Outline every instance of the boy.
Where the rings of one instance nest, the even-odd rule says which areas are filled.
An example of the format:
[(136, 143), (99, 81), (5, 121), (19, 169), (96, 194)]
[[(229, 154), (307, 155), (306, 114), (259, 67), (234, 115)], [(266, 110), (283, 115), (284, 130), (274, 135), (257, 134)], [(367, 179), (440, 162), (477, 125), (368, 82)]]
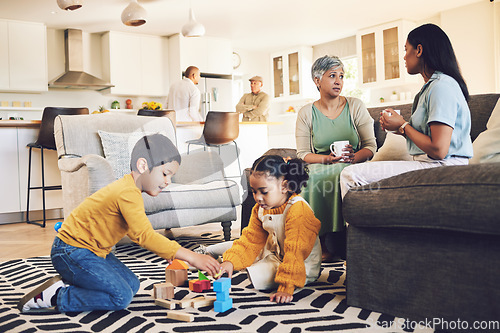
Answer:
[(120, 310), (127, 307), (138, 290), (140, 282), (135, 274), (111, 253), (111, 249), (124, 235), (128, 235), (132, 241), (168, 260), (175, 258), (187, 261), (191, 265), (214, 276), (220, 269), (219, 263), (210, 256), (194, 253), (154, 231), (145, 213), (141, 191), (155, 197), (171, 182), (171, 178), (178, 170), (181, 160), (180, 156), (176, 148), (168, 138), (159, 134), (142, 137), (135, 145), (131, 155), (131, 173), (101, 189), (83, 201), (78, 207), (74, 209), (62, 225), (53, 243), (51, 254), (52, 263), (60, 276), (53, 277), (23, 297), (18, 304), (19, 311), (24, 312), (46, 310), (64, 312), (70, 312), (100, 310)]

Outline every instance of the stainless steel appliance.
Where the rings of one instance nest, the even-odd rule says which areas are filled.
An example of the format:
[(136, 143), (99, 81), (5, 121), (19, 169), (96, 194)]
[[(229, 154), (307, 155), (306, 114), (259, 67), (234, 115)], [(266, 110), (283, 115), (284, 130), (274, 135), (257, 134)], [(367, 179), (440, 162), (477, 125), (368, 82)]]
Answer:
[(204, 120), (208, 112), (209, 111), (213, 111), (234, 112), (236, 103), (233, 100), (233, 81), (230, 76), (226, 77), (204, 77), (202, 72), (202, 76), (197, 86), (201, 93), (201, 99), (200, 112)]

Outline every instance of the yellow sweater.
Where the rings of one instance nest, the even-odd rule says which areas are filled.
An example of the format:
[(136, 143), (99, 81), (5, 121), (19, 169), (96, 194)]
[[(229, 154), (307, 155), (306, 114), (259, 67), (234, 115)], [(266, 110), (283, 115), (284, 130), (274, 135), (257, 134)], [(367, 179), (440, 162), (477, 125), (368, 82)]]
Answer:
[(62, 241), (72, 246), (89, 249), (98, 256), (105, 258), (115, 244), (126, 235), (134, 242), (166, 259), (173, 259), (177, 251), (181, 246), (176, 242), (168, 239), (154, 230), (145, 213), (144, 205), (140, 189), (136, 185), (131, 174), (127, 175), (99, 190), (82, 202), (78, 207), (74, 209), (64, 222), (57, 235)]
[[(290, 207), (286, 216), (285, 227), (284, 256), (276, 274), (275, 282), (279, 284), (278, 291), (285, 292), (292, 295), (296, 287), (303, 287), (306, 279), (306, 274), (304, 262), (311, 252), (315, 243), (321, 224), (307, 204), (303, 202), (297, 202)], [(234, 242), (232, 247), (223, 254), (223, 259), (232, 263), (235, 270), (240, 270), (252, 265), (266, 243), (268, 236), (267, 231), (263, 229), (262, 224), (258, 217), (258, 211), (259, 207), (257, 203), (253, 209), (248, 226), (244, 229), (240, 238)], [(268, 210), (264, 210), (264, 215), (269, 214), (283, 214), (288, 201), (280, 207)], [(294, 198), (295, 194), (288, 199)]]

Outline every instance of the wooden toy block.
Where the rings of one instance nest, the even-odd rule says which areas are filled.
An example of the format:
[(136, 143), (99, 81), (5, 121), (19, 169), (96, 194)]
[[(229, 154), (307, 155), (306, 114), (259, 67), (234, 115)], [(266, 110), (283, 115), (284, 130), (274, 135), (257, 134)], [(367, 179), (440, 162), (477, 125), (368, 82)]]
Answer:
[(232, 308), (233, 302), (233, 301), (230, 297), (229, 299), (225, 301), (221, 301), (217, 300), (214, 302), (214, 311), (217, 312), (224, 312)]
[(174, 287), (172, 283), (167, 282), (165, 283), (156, 284), (153, 286), (154, 294), (154, 298), (157, 299), (164, 299), (173, 298), (174, 296)]
[(155, 299), (155, 304), (164, 308), (171, 309), (169, 310), (175, 309), (176, 305), (176, 302), (160, 299)]
[(168, 265), (166, 269), (175, 269), (177, 270), (182, 269), (186, 270), (190, 267), (183, 261), (178, 259), (174, 259), (170, 265)]
[(175, 286), (181, 286), (185, 284), (185, 283), (188, 279), (188, 274), (187, 270), (183, 269), (170, 269), (167, 267), (165, 271), (165, 281), (171, 283)]
[(226, 301), (231, 298), (230, 297), (229, 290), (225, 290), (227, 291), (220, 292), (216, 292), (216, 294), (217, 300), (222, 301)]
[(208, 280), (198, 280), (193, 283), (193, 287), (191, 290), (195, 292), (202, 292), (208, 290), (210, 290), (210, 281)]
[(191, 303), (191, 305), (193, 308), (197, 308), (207, 306), (212, 306), (215, 301), (216, 301), (216, 297), (208, 297), (206, 296), (202, 298), (198, 298), (194, 299)]
[(213, 289), (215, 292), (219, 292), (227, 290), (230, 290), (231, 286), (231, 279), (229, 278), (219, 278), (219, 279), (213, 282)]
[(198, 278), (200, 281), (203, 280), (210, 280), (200, 271), (198, 271)]
[(196, 280), (192, 279), (194, 280), (189, 280), (189, 289), (193, 291), (194, 291), (193, 286), (194, 288), (194, 283), (199, 281), (197, 278)]
[(203, 296), (196, 296), (198, 297), (187, 299), (185, 299), (177, 302), (177, 303), (181, 308), (185, 308), (189, 306), (191, 306), (191, 302), (198, 299), (203, 298)]
[(13, 101), (12, 103), (12, 107), (21, 107), (21, 102), (19, 101)]
[(1, 101), (0, 104), (1, 107), (8, 107), (9, 106), (9, 102), (7, 101)]
[(187, 313), (180, 311), (172, 310), (167, 312), (167, 318), (180, 321), (190, 322), (194, 320), (194, 315), (189, 313)]

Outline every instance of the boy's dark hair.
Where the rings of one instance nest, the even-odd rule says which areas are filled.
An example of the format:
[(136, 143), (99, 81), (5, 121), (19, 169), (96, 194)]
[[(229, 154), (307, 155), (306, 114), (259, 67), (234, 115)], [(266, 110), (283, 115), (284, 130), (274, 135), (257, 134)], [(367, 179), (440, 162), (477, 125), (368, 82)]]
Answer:
[(434, 24), (424, 24), (412, 30), (408, 35), (407, 40), (415, 49), (420, 44), (422, 45), (423, 49), (422, 57), (424, 62), (424, 70), (430, 69), (440, 71), (456, 80), (459, 85), (466, 100), (469, 100), (469, 94), (467, 86), (461, 73), (459, 67), (451, 42), (445, 32), (438, 26)]
[(303, 160), (296, 158), (285, 161), (280, 155), (264, 155), (255, 161), (250, 172), (264, 172), (276, 178), (284, 177), (284, 179), (288, 181), (288, 190), (299, 195), (303, 187), (307, 186), (307, 182), (309, 178), (308, 171)]
[(181, 157), (176, 147), (166, 136), (159, 134), (154, 134), (145, 136), (138, 140), (133, 149), (131, 155), (130, 166), (132, 171), (137, 171), (137, 162), (139, 158), (145, 158), (147, 162), (150, 172), (154, 167), (174, 161), (181, 163)]

